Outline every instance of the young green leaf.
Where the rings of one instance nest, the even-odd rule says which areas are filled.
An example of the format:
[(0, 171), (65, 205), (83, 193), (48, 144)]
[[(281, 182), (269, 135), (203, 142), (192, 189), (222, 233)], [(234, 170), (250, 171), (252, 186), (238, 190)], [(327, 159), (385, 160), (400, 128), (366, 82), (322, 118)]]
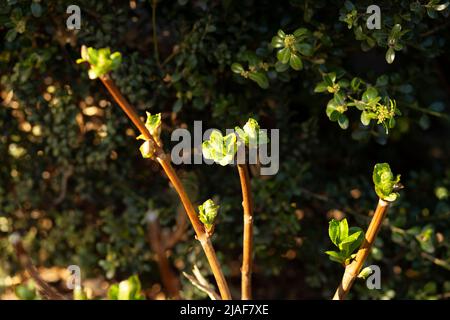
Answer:
[(340, 233), (340, 229), (339, 225), (340, 225), (338, 220), (332, 219), (329, 223), (329, 236), (332, 242), (337, 246), (339, 246), (340, 241), (339, 239)]
[(341, 243), (345, 238), (349, 237), (348, 236), (348, 231), (349, 231), (347, 219), (343, 218), (345, 219), (340, 220), (339, 223), (339, 237)]
[(161, 128), (161, 113), (158, 113), (153, 115), (149, 112), (146, 112), (147, 117), (145, 125), (148, 130), (155, 140), (158, 141), (160, 140)]
[(344, 263), (346, 259), (342, 254), (341, 252), (333, 251), (328, 251), (324, 252), (328, 255), (329, 255), (330, 260), (343, 264)]
[(360, 245), (362, 239), (363, 233), (362, 229), (359, 231), (355, 232), (344, 239), (343, 238), (339, 246), (340, 249), (346, 251), (350, 253)]

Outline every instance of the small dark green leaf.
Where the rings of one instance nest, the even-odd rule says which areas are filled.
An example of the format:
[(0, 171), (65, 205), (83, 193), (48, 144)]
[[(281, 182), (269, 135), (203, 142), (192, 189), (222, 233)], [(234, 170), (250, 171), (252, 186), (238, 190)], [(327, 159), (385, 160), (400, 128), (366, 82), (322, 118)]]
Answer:
[(269, 87), (269, 84), (267, 76), (263, 73), (261, 72), (253, 72), (249, 74), (249, 78), (257, 83), (261, 88), (266, 89)]
[(370, 118), (368, 113), (365, 111), (364, 110), (361, 114), (361, 119), (360, 117), (361, 122), (363, 125), (368, 126), (370, 124), (371, 118)]
[(296, 44), (295, 47), (302, 55), (307, 56), (311, 56), (313, 53), (313, 46), (307, 43), (298, 43), (300, 44)]
[(15, 37), (16, 39), (17, 33), (14, 29), (12, 29), (7, 32), (5, 37), (6, 41), (10, 42), (14, 41)]
[(308, 30), (305, 28), (299, 28), (294, 31), (293, 35), (297, 38), (301, 37), (307, 34)]
[(285, 71), (289, 69), (289, 65), (287, 64), (283, 64), (282, 62), (278, 61), (275, 64), (275, 70), (280, 73)]
[(371, 100), (376, 99), (374, 98), (378, 97), (378, 93), (377, 89), (373, 87), (369, 87), (363, 94), (362, 98), (363, 102), (367, 103), (368, 102)]
[(239, 74), (241, 74), (244, 70), (244, 69), (241, 64), (237, 63), (233, 63), (231, 66), (232, 73), (233, 72)]
[(327, 91), (327, 84), (325, 82), (321, 82), (317, 84), (314, 90), (314, 92), (319, 93)]
[(386, 53), (385, 58), (387, 62), (387, 63), (392, 64), (395, 58), (395, 52), (393, 48), (389, 48)]
[(276, 36), (275, 35), (272, 39), (271, 43), (274, 48), (282, 48), (284, 46), (284, 42), (280, 37)]
[(295, 54), (291, 54), (289, 62), (290, 62), (290, 66), (295, 70), (301, 70), (303, 66), (303, 65), (302, 61), (299, 56)]
[(277, 54), (277, 59), (284, 64), (287, 64), (289, 62), (291, 53), (290, 54), (290, 49), (286, 47), (286, 48), (281, 49)]

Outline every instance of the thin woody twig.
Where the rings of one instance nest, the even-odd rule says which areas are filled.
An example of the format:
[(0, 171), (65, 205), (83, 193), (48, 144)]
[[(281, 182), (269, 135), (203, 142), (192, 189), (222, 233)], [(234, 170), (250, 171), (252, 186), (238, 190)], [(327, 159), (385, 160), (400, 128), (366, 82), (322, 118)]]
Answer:
[(24, 268), (35, 282), (40, 289), (41, 294), (45, 297), (52, 300), (67, 300), (67, 298), (65, 297), (54, 288), (48, 284), (45, 280), (43, 280), (38, 271), (31, 260), (23, 245), (19, 235), (17, 234), (11, 234), (10, 241), (14, 247), (18, 259), (23, 268)]
[(197, 266), (198, 265), (194, 265), (193, 272), (194, 276), (190, 275), (183, 271), (183, 275), (196, 287), (207, 294), (210, 298), (212, 300), (220, 300), (220, 296), (215, 292), (213, 288), (203, 276)]
[(252, 255), (253, 245), (253, 202), (250, 184), (250, 179), (247, 166), (243, 164), (238, 164), (238, 170), (240, 179), (243, 201), (242, 203), (244, 211), (243, 253), (243, 260), (241, 270), (241, 296), (242, 300), (248, 300), (252, 299), (252, 271), (253, 259)]

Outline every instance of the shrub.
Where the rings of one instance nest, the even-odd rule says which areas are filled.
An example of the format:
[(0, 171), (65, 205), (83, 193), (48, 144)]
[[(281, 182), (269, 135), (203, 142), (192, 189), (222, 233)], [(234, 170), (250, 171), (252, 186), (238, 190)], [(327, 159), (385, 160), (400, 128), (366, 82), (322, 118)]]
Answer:
[[(78, 1), (83, 13), (80, 31), (68, 31), (65, 25), (67, 1), (10, 1), (0, 3), (0, 92), (1, 96), (0, 193), (0, 290), (5, 290), (8, 277), (21, 271), (7, 237), (14, 231), (20, 232), (35, 263), (42, 267), (80, 265), (84, 277), (104, 276), (111, 285), (138, 273), (149, 298), (157, 294), (148, 288), (161, 281), (154, 252), (147, 243), (147, 212), (156, 212), (163, 231), (174, 232), (180, 207), (177, 196), (155, 166), (141, 157), (138, 144), (131, 143), (136, 133), (98, 81), (90, 81), (84, 67), (75, 63), (83, 44), (97, 48), (110, 47), (112, 52), (121, 52), (122, 64), (112, 73), (118, 88), (141, 113), (162, 114), (161, 141), (169, 148), (172, 129), (180, 127), (192, 129), (194, 120), (202, 120), (205, 127), (232, 128), (253, 116), (263, 128), (280, 128), (280, 172), (272, 177), (252, 176), (255, 224), (254, 253), (254, 296), (258, 298), (329, 298), (340, 279), (333, 264), (323, 252), (329, 249), (327, 221), (346, 217), (350, 225), (367, 225), (368, 211), (377, 201), (369, 177), (374, 163), (387, 161), (400, 172), (408, 191), (393, 205), (369, 258), (383, 269), (383, 290), (369, 290), (358, 283), (349, 294), (355, 298), (441, 298), (449, 294), (450, 284), (447, 279), (450, 202), (446, 190), (450, 189), (448, 90), (449, 78), (443, 67), (448, 64), (449, 35), (446, 31), (449, 8), (444, 2), (380, 1), (382, 29), (369, 31), (366, 26), (368, 1), (338, 3), (292, 0), (281, 5), (272, 1), (159, 1), (156, 6), (156, 20), (152, 23), (150, 1), (132, 1), (130, 6), (114, 1)], [(196, 206), (211, 197), (221, 205), (217, 221), (223, 231), (212, 236), (226, 277), (233, 286), (240, 276), (242, 221), (238, 176), (219, 166), (182, 165), (176, 169)], [(181, 240), (169, 250), (169, 259), (177, 275), (198, 265), (204, 275), (210, 276), (206, 260), (197, 245), (191, 229), (187, 229)], [(207, 297), (181, 276), (183, 297)]]

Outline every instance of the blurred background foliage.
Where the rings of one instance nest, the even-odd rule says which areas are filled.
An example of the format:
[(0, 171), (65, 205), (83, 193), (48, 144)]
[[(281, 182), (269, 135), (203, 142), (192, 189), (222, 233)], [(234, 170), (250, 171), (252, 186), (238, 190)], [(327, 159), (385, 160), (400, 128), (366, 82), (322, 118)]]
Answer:
[[(13, 288), (20, 298), (35, 298), (32, 284), (19, 285), (22, 272), (7, 237), (13, 232), (20, 232), (35, 264), (44, 269), (79, 264), (84, 280), (100, 279), (110, 285), (138, 273), (147, 298), (162, 297), (158, 267), (147, 239), (146, 212), (158, 212), (162, 227), (173, 228), (181, 205), (157, 165), (140, 157), (135, 130), (98, 81), (89, 81), (85, 67), (76, 64), (81, 45), (110, 48), (123, 54), (123, 65), (112, 75), (123, 93), (141, 111), (162, 112), (164, 125), (162, 134), (167, 148), (171, 147), (170, 132), (177, 127), (192, 129), (194, 120), (203, 120), (203, 128), (233, 128), (254, 116), (264, 129), (280, 128), (280, 170), (276, 176), (252, 178), (255, 203), (255, 237), (254, 298), (283, 299), (330, 298), (344, 270), (323, 254), (332, 247), (327, 234), (329, 219), (347, 217), (350, 224), (366, 228), (377, 199), (370, 179), (374, 163), (389, 162), (406, 187), (400, 199), (390, 211), (369, 260), (382, 268), (382, 290), (369, 290), (359, 281), (351, 292), (351, 298), (418, 299), (448, 298), (450, 293), (449, 262), (450, 171), (449, 74), (449, 7), (443, 1), (378, 1), (382, 16), (381, 30), (366, 29), (366, 8), (374, 1), (351, 1), (296, 0), (277, 2), (266, 0), (199, 0), (157, 1), (152, 20), (152, 1), (130, 0), (77, 1), (82, 13), (81, 30), (71, 31), (66, 28), (66, 9), (73, 1), (1, 0), (0, 5), (0, 114), (0, 295)], [(239, 297), (242, 214), (238, 175), (233, 168), (203, 165), (184, 165), (176, 167), (197, 204), (212, 196), (221, 206), (213, 241), (235, 297)], [(327, 95), (313, 92), (324, 73), (334, 71), (350, 79), (357, 76), (395, 100), (401, 114), (387, 136), (383, 127), (374, 123), (367, 127), (359, 123), (359, 113), (348, 112), (350, 126), (345, 131), (326, 117)], [(301, 27), (308, 28), (313, 52), (309, 52), (300, 71), (277, 65), (276, 51), (269, 44), (280, 28), (288, 34)], [(190, 227), (185, 237), (167, 253), (178, 275), (197, 264), (205, 275), (210, 271)], [(395, 60), (386, 63), (386, 53), (394, 23), (409, 31), (394, 40)], [(181, 276), (183, 298), (206, 298)], [(261, 74), (248, 80), (231, 70), (234, 62)], [(152, 34), (156, 26), (157, 46)]]

